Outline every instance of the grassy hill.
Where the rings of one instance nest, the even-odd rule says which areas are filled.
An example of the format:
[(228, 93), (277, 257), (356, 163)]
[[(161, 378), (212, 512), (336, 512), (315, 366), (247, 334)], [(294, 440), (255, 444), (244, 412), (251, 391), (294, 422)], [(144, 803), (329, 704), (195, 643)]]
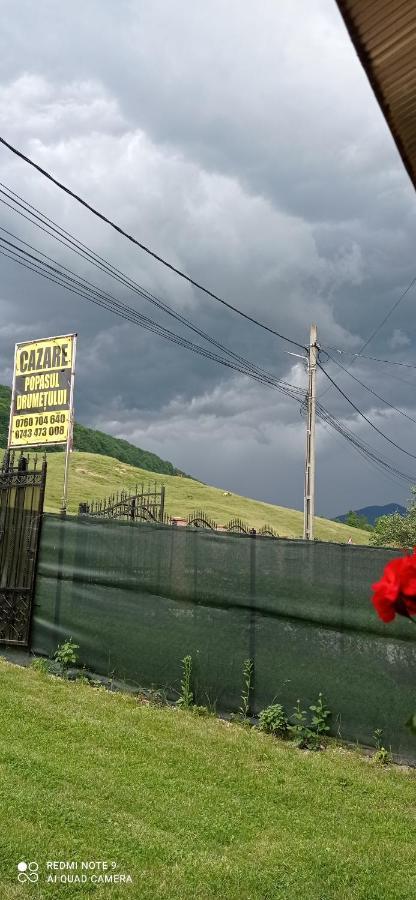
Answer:
[[(184, 474), (171, 463), (162, 459), (155, 454), (137, 447), (127, 441), (76, 423), (74, 427), (74, 447), (78, 450), (101, 455), (110, 456), (125, 463), (150, 471), (168, 474)], [(5, 448), (7, 444), (11, 390), (0, 384), (0, 447)], [(51, 447), (48, 452), (61, 452), (59, 448)]]
[[(132, 467), (108, 457), (79, 452), (73, 452), (70, 462), (69, 497), (69, 512), (77, 513), (79, 503), (94, 499), (102, 499), (123, 488), (133, 488), (140, 481), (166, 485), (166, 510), (169, 515), (185, 516), (197, 509), (202, 509), (220, 525), (226, 524), (233, 518), (238, 517), (249, 523), (252, 527), (259, 528), (267, 522), (282, 536), (301, 537), (303, 530), (303, 512), (272, 505), (233, 494), (224, 497), (224, 491), (181, 476), (163, 475)], [(317, 517), (316, 522), (316, 537), (321, 540), (345, 542), (351, 535), (355, 544), (368, 544), (370, 533)], [(45, 509), (56, 512), (59, 508), (62, 491), (64, 454), (51, 454), (48, 458), (48, 472)]]
[[(173, 708), (156, 708), (131, 697), (44, 675), (0, 661), (0, 813), (4, 824), (1, 845), (0, 894), (6, 900), (25, 898), (78, 900), (93, 896), (97, 900), (137, 898), (144, 900), (247, 900), (317, 898), (344, 900), (397, 900), (414, 897), (414, 772), (394, 766), (385, 767), (334, 744), (322, 753), (306, 753), (260, 732)], [(76, 861), (81, 875), (81, 861), (108, 861), (108, 873), (129, 875), (133, 884), (75, 884), (73, 873), (47, 870), (47, 860)], [(39, 883), (20, 885), (17, 880), (17, 862), (37, 860)], [(50, 875), (68, 877), (68, 883), (44, 883)]]
[[(172, 516), (186, 516), (195, 510), (202, 509), (220, 525), (226, 524), (233, 518), (239, 517), (256, 529), (268, 523), (282, 536), (300, 538), (303, 533), (303, 512), (253, 500), (234, 494), (225, 497), (223, 490), (200, 483), (183, 474), (170, 463), (162, 460), (156, 455), (136, 447), (125, 441), (77, 424), (74, 430), (74, 442), (75, 450), (70, 459), (69, 511), (76, 514), (80, 502), (106, 498), (112, 493), (125, 488), (132, 488), (139, 482), (151, 480), (166, 485), (166, 512)], [(45, 510), (55, 512), (60, 508), (63, 479), (64, 453), (51, 451), (48, 455), (48, 473)], [(355, 544), (369, 544), (369, 534), (329, 520), (316, 518), (316, 537), (321, 540), (344, 542), (351, 536)], [(11, 391), (0, 384), (0, 447), (6, 447)]]

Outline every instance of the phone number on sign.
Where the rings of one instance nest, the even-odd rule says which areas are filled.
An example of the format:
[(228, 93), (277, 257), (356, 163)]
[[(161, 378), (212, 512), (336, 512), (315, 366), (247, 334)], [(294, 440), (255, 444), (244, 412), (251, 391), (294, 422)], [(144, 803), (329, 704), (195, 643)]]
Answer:
[(65, 423), (66, 419), (65, 413), (56, 413), (54, 414), (45, 414), (32, 416), (28, 417), (16, 418), (15, 423), (15, 428), (26, 428), (35, 426), (44, 426)]
[(16, 429), (14, 432), (14, 436), (15, 440), (23, 440), (21, 439), (29, 440), (32, 438), (62, 436), (65, 434), (65, 425), (59, 426), (51, 426), (48, 428), (44, 427), (30, 428), (20, 430)]

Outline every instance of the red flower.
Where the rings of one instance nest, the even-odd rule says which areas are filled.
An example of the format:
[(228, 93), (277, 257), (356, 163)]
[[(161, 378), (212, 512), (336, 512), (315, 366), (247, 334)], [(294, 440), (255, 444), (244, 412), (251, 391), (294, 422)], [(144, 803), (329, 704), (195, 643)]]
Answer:
[(379, 617), (385, 622), (391, 622), (397, 614), (409, 617), (416, 614), (416, 547), (413, 554), (392, 560), (386, 565), (381, 580), (371, 586), (374, 592), (372, 601)]

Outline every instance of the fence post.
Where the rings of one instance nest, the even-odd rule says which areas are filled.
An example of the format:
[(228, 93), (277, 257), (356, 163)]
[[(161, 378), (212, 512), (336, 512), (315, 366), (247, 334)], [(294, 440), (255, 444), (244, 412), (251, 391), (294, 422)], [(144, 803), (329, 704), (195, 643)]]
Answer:
[(131, 502), (130, 514), (130, 518), (134, 521), (135, 517), (136, 499), (136, 497), (132, 497)]
[(171, 536), (170, 544), (169, 567), (169, 572), (168, 577), (169, 585), (170, 599), (172, 599), (172, 591), (173, 569), (174, 565), (175, 545), (175, 533), (177, 527), (175, 523), (170, 526)]
[(162, 522), (164, 521), (165, 498), (165, 487), (163, 484), (161, 487), (160, 500), (159, 521)]
[(198, 580), (199, 550), (198, 542), (199, 536), (199, 528), (194, 530), (190, 530), (191, 539), (193, 542), (193, 583), (193, 588), (194, 600), (196, 601), (197, 596)]

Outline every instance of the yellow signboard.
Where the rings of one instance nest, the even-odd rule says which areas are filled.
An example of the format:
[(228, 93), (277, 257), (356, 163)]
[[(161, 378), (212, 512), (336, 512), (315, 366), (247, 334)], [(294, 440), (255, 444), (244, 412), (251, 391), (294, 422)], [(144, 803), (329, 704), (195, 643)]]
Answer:
[(76, 334), (62, 336), (15, 344), (14, 374), (10, 418), (8, 447), (12, 448), (53, 444), (70, 444), (72, 439), (73, 411), (73, 388), (76, 341)]

